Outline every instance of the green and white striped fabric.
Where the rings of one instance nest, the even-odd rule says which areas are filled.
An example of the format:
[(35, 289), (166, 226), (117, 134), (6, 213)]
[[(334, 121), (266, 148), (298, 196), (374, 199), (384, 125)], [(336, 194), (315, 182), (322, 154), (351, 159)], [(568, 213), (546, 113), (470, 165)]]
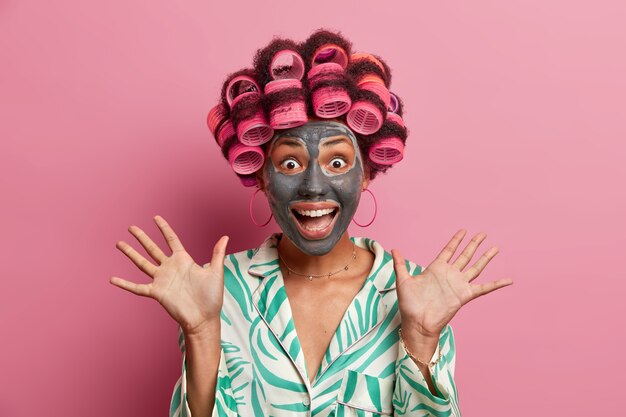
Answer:
[[(225, 294), (221, 317), (222, 331), (222, 350), (213, 416), (243, 417), (280, 416), (310, 416), (323, 417), (392, 415), (397, 416), (460, 416), (457, 393), (454, 381), (455, 347), (452, 329), (448, 326), (442, 331), (435, 358), (441, 349), (442, 359), (430, 369), (438, 395), (432, 395), (420, 370), (407, 354), (397, 335), (400, 324), (392, 256), (374, 241), (366, 238), (353, 238), (355, 244), (374, 253), (375, 259), (371, 273), (345, 313), (331, 341), (319, 370), (311, 384), (307, 373), (301, 346), (297, 337), (279, 266), (277, 251), (278, 234), (273, 234), (259, 248), (228, 255), (225, 260)], [(184, 338), (179, 327), (179, 344), (183, 355), (182, 374), (175, 386), (170, 407), (170, 417), (191, 416), (186, 399), (186, 378)], [(413, 276), (422, 273), (420, 266), (407, 261), (408, 270)]]

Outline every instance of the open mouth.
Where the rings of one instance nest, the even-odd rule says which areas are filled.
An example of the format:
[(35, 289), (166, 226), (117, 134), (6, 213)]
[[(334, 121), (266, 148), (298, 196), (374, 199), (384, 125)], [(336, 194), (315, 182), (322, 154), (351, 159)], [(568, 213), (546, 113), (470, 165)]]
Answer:
[(311, 240), (316, 240), (325, 238), (330, 234), (338, 216), (339, 207), (334, 205), (332, 206), (326, 205), (322, 206), (311, 204), (296, 204), (291, 207), (291, 213), (301, 234), (304, 237)]

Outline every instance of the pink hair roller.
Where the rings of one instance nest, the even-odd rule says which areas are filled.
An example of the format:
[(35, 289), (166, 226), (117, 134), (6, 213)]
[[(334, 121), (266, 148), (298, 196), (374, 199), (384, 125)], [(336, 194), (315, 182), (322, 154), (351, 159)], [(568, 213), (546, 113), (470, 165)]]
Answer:
[[(333, 118), (341, 116), (349, 111), (352, 104), (348, 91), (330, 86), (320, 88), (312, 92), (312, 101), (315, 114), (321, 118)], [(308, 76), (310, 87), (314, 87), (317, 82), (333, 79), (339, 79), (343, 74), (343, 68), (337, 63), (330, 62), (317, 65), (311, 69)]]
[(313, 107), (316, 115), (321, 118), (336, 118), (348, 112), (351, 106), (351, 99), (346, 91), (338, 90), (332, 87), (328, 87), (324, 88), (321, 88), (315, 91), (312, 96)]
[(281, 79), (279, 80), (271, 81), (265, 85), (265, 95), (277, 92), (289, 88), (297, 88), (302, 89), (302, 81), (295, 79)]
[(373, 92), (379, 97), (380, 97), (386, 107), (390, 107), (390, 93), (386, 86), (383, 83), (375, 81), (366, 81), (358, 84), (359, 88)]
[(235, 131), (231, 121), (227, 120), (219, 127), (216, 137), (217, 142), (220, 147), (221, 148), (226, 140), (231, 136), (235, 135)]
[(311, 64), (312, 69), (313, 68), (319, 65), (327, 63), (335, 63), (339, 65), (344, 69), (347, 67), (349, 60), (347, 55), (344, 49), (337, 45), (331, 44), (325, 44), (320, 47), (314, 52)]
[[(284, 104), (279, 104), (270, 109), (270, 126), (274, 129), (287, 129), (307, 124), (308, 118), (305, 100), (299, 100)], [(268, 83), (265, 87), (265, 95), (291, 88), (302, 89), (302, 84), (300, 80), (294, 79), (280, 79)]]
[[(273, 136), (274, 132), (271, 126), (269, 125), (263, 108), (259, 104), (257, 111), (250, 117), (239, 122), (236, 129), (239, 141), (245, 145), (254, 146), (263, 144), (269, 141)], [(235, 107), (237, 103), (245, 97), (250, 97), (252, 94), (260, 96), (260, 92), (249, 92), (238, 96), (234, 99), (231, 105), (231, 109)]]
[(405, 126), (402, 117), (401, 117), (395, 113), (388, 111), (387, 116), (387, 120), (395, 123), (403, 127)]
[(352, 105), (346, 117), (347, 124), (355, 132), (365, 135), (373, 134), (381, 128), (383, 123), (383, 115), (378, 107), (367, 101), (358, 101)]
[(207, 124), (209, 129), (214, 137), (216, 137), (217, 129), (227, 116), (227, 110), (225, 106), (221, 103), (212, 108), (209, 112), (207, 118)]
[(248, 146), (241, 143), (236, 143), (228, 150), (228, 158), (234, 172), (241, 175), (253, 174), (263, 166), (265, 156), (262, 149), (257, 146)]
[(304, 74), (305, 70), (304, 62), (300, 55), (296, 52), (291, 50), (281, 50), (274, 55), (270, 65), (270, 71), (271, 75), (274, 80), (289, 79), (301, 80)]
[(228, 103), (232, 110), (235, 99), (250, 95), (251, 94), (260, 94), (260, 89), (258, 85), (254, 79), (248, 76), (242, 75), (233, 78), (229, 83), (226, 90), (226, 98)]
[(336, 63), (330, 62), (328, 63), (320, 64), (314, 67), (309, 71), (308, 75), (308, 79), (310, 84), (314, 84), (317, 82), (330, 79), (334, 79), (338, 78), (343, 74), (344, 68), (340, 65)]
[(391, 165), (401, 161), (403, 158), (404, 144), (398, 137), (389, 137), (380, 140), (373, 144), (369, 151), (369, 157), (372, 162), (381, 165)]

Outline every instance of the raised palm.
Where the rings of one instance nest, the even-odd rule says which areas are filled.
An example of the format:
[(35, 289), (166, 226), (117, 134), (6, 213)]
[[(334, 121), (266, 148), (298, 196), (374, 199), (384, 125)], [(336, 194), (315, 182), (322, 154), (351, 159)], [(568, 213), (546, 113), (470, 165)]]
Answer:
[(439, 333), (450, 321), (463, 305), (480, 296), (513, 283), (512, 279), (503, 279), (481, 284), (472, 284), (488, 263), (499, 252), (495, 246), (486, 251), (468, 270), (463, 271), (470, 261), (479, 245), (486, 237), (485, 233), (480, 233), (473, 238), (462, 253), (451, 263), (451, 259), (467, 231), (462, 229), (457, 232), (440, 253), (434, 261), (417, 276), (412, 276), (408, 273), (404, 259), (396, 250), (392, 251), (397, 278), (396, 289), (403, 328), (408, 327), (427, 337), (438, 337)]
[(111, 278), (110, 283), (137, 295), (156, 299), (180, 325), (187, 334), (192, 333), (208, 323), (218, 321), (223, 301), (224, 280), (223, 275), (223, 264), (228, 237), (224, 236), (215, 245), (211, 262), (203, 267), (197, 264), (186, 251), (174, 231), (162, 217), (156, 215), (154, 219), (173, 253), (168, 257), (139, 227), (131, 226), (128, 231), (133, 234), (158, 265), (154, 264), (146, 259), (128, 244), (122, 241), (117, 242), (116, 246), (142, 271), (152, 278), (152, 282), (147, 284), (139, 284), (116, 277)]

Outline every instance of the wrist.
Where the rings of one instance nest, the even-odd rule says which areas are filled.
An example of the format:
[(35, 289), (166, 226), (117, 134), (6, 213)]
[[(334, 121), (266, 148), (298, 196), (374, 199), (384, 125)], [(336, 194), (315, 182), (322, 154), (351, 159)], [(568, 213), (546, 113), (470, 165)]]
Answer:
[(423, 364), (429, 363), (435, 352), (439, 343), (439, 335), (429, 334), (425, 335), (414, 329), (402, 326), (400, 334), (406, 350), (412, 358)]
[(401, 327), (403, 335), (405, 335), (414, 339), (418, 339), (425, 342), (436, 340), (438, 341), (442, 330), (436, 331), (438, 330), (427, 330), (422, 326), (411, 324), (412, 323), (402, 322)]
[(221, 321), (219, 317), (215, 319), (208, 320), (191, 328), (182, 328), (185, 339), (192, 341), (199, 341), (210, 340), (215, 338), (219, 338), (221, 334)]

